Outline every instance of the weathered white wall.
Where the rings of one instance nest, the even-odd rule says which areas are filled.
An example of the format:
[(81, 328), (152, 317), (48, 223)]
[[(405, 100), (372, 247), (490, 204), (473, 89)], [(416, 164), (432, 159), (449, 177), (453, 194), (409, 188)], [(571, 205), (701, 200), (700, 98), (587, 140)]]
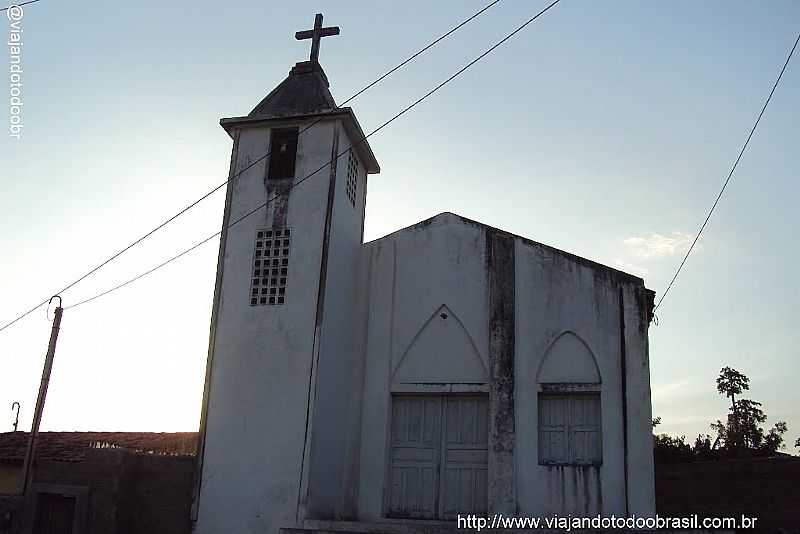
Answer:
[[(517, 431), (519, 478), (518, 492), (520, 509), (524, 514), (541, 515), (555, 513), (621, 515), (634, 513), (644, 515), (655, 513), (648, 356), (646, 345), (648, 325), (644, 313), (643, 295), (640, 283), (632, 277), (549, 248), (519, 239), (517, 250)], [(563, 356), (560, 368), (540, 367), (550, 345), (565, 332), (571, 332), (570, 340), (573, 344), (579, 339), (594, 357), (600, 377), (603, 458), (601, 466), (572, 467), (538, 466), (537, 394), (543, 382), (592, 382), (595, 375), (590, 368)], [(623, 383), (621, 377), (623, 350), (623, 334), (626, 375), (627, 421), (623, 421)], [(628, 436), (627, 483), (623, 437), (624, 428)], [(620, 290), (624, 296), (624, 314), (620, 307)]]
[(352, 205), (346, 194), (347, 172), (349, 155), (345, 152), (351, 143), (344, 130), (339, 129), (337, 154), (343, 154), (338, 160), (331, 218), (324, 301), (319, 325), (321, 345), (316, 365), (312, 423), (310, 427), (310, 452), (305, 516), (317, 519), (356, 518), (356, 497), (355, 464), (358, 445), (363, 369), (363, 335), (358, 335), (360, 323), (357, 307), (359, 264), (366, 175), (363, 164), (359, 164), (356, 205)]
[[(521, 513), (528, 515), (573, 514), (625, 514), (623, 447), (622, 396), (620, 378), (620, 333), (618, 289), (608, 270), (585, 262), (576, 261), (562, 253), (519, 240), (516, 249), (517, 298), (516, 303), (516, 402), (518, 486), (518, 499)], [(588, 348), (596, 360), (601, 380), (602, 466), (539, 466), (538, 441), (538, 395), (540, 388), (537, 376), (544, 357), (553, 342), (565, 332), (573, 332)], [(572, 366), (562, 366), (554, 376), (568, 382), (579, 382), (586, 380), (585, 372), (576, 373)]]
[(601, 378), (596, 358), (591, 349), (578, 335), (569, 330), (565, 330), (552, 341), (541, 358), (536, 380), (538, 384), (601, 384)]
[(645, 297), (631, 285), (625, 285), (622, 290), (624, 303), (627, 387), (628, 397), (627, 407), (629, 472), (628, 476), (629, 496), (629, 513), (641, 516), (651, 516), (655, 514), (655, 491), (651, 401), (648, 336), (649, 319), (643, 314), (646, 304), (641, 300)]
[[(392, 393), (489, 392), (490, 274), (487, 256), (487, 235), (495, 230), (447, 213), (361, 246), (366, 175), (361, 168), (357, 206), (351, 206), (345, 194), (347, 161), (339, 160), (330, 226), (328, 266), (321, 317), (316, 312), (327, 200), (328, 169), (291, 192), (284, 215), (293, 233), (286, 305), (249, 307), (249, 274), (255, 228), (269, 226), (276, 213), (255, 216), (231, 230), (226, 251), (211, 390), (198, 533), (274, 533), (302, 518), (375, 520), (383, 518)], [(518, 237), (514, 243), (514, 490), (519, 513), (528, 515), (598, 513), (652, 513), (654, 505), (646, 322), (637, 279)], [(601, 397), (603, 463), (597, 467), (556, 467), (538, 465), (538, 395), (542, 382), (597, 382)], [(317, 125), (299, 138), (297, 176), (304, 176), (330, 159), (334, 124)], [(232, 219), (265, 200), (263, 162), (242, 175), (233, 188)], [(240, 169), (266, 150), (268, 138), (265, 128), (243, 130), (235, 162)], [(622, 359), (623, 323), (628, 423), (622, 423)], [(542, 361), (554, 340), (570, 331), (567, 343), (553, 351), (553, 361), (542, 369)], [(571, 359), (570, 343), (589, 352), (596, 367)], [(628, 497), (625, 501), (624, 428), (628, 428)], [(350, 142), (340, 128), (339, 152)], [(320, 340), (318, 359), (314, 359), (315, 332)]]
[(424, 325), (413, 339), (394, 367), (392, 384), (440, 384), (444, 383), (485, 384), (488, 378), (487, 368), (479, 350), (458, 316), (445, 303), (433, 312)]
[[(287, 203), (276, 202), (230, 228), (225, 253), (210, 390), (197, 531), (202, 534), (278, 532), (279, 527), (294, 523), (299, 493), (299, 484), (307, 415), (307, 401), (322, 241), (329, 173), (324, 170), (291, 191)], [(249, 295), (255, 231), (283, 217), (292, 231), (286, 304), (278, 306), (249, 306)], [(299, 136), (296, 178), (306, 176), (330, 159), (333, 123), (321, 122)], [(264, 180), (267, 162), (263, 160), (234, 180), (231, 190), (231, 220), (235, 220), (268, 199)], [(241, 131), (234, 167), (240, 170), (269, 150), (269, 130), (264, 127), (248, 127)]]
[[(518, 512), (529, 515), (654, 513), (654, 505), (646, 319), (642, 315), (641, 282), (620, 272), (517, 237), (515, 241), (515, 364), (514, 368), (516, 495)], [(384, 516), (384, 492), (388, 483), (387, 462), (392, 392), (487, 391), (485, 371), (488, 367), (488, 279), (486, 256), (486, 228), (449, 213), (365, 245), (362, 272), (368, 271), (366, 354), (361, 440), (359, 519), (378, 519)], [(538, 465), (538, 397), (541, 382), (594, 383), (601, 396), (603, 460), (600, 466), (563, 467)], [(628, 455), (628, 495), (626, 504), (621, 370), (623, 321), (625, 325)], [(553, 342), (561, 336), (563, 343), (555, 347), (550, 363), (542, 369), (543, 360)], [(591, 364), (573, 355), (578, 349), (591, 355)], [(620, 287), (624, 296), (624, 319), (620, 314)]]
[[(392, 392), (482, 391), (488, 361), (487, 294), (485, 259), (485, 237), (482, 228), (463, 224), (460, 218), (450, 214), (444, 214), (427, 222), (365, 245), (364, 252), (370, 271), (366, 364), (361, 439), (359, 514), (361, 519), (378, 519), (383, 517), (389, 435), (390, 396)], [(424, 368), (435, 374), (418, 381), (413, 377)], [(424, 357), (439, 361), (427, 365), (419, 361)], [(432, 336), (425, 333), (432, 329), (440, 335)]]

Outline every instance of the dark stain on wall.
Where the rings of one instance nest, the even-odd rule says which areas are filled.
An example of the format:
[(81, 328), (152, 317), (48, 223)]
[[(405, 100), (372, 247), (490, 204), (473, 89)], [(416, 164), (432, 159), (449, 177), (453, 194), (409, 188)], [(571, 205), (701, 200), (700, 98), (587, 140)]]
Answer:
[(293, 180), (266, 180), (266, 191), (267, 213), (265, 218), (266, 222), (265, 227), (282, 228), (286, 227), (290, 192), (293, 186)]
[(486, 230), (486, 254), (489, 294), (489, 346), (490, 368), (489, 428), (490, 450), (489, 471), (492, 475), (489, 484), (489, 499), (490, 511), (516, 514), (516, 504), (514, 474), (514, 448), (515, 436), (514, 391), (515, 329), (515, 243), (512, 235), (491, 229)]
[(602, 483), (600, 473), (600, 466), (591, 466), (594, 471), (594, 479), (596, 484), (595, 493), (598, 499), (597, 506), (598, 506), (597, 510), (602, 513), (603, 509), (603, 500)]
[(629, 489), (628, 472), (628, 427), (627, 404), (627, 359), (625, 337), (625, 326), (624, 299), (623, 288), (619, 287), (619, 325), (620, 347), (621, 402), (622, 408), (623, 460), (625, 512), (627, 516), (629, 505), (629, 497), (628, 493)]
[[(600, 465), (547, 465), (547, 483), (549, 504), (557, 513), (568, 514), (575, 514), (587, 516), (602, 512), (602, 493), (600, 471)], [(569, 500), (567, 496), (567, 486), (570, 486)], [(594, 495), (595, 503), (592, 501)]]
[[(576, 255), (542, 243), (537, 242), (522, 236), (517, 236), (484, 224), (450, 212), (445, 212), (450, 215), (459, 219), (464, 223), (471, 226), (484, 229), (488, 233), (494, 233), (518, 238), (522, 244), (535, 247), (553, 254), (568, 261), (570, 263), (587, 267), (599, 273), (597, 276), (601, 276), (613, 284), (624, 283), (632, 283), (640, 285), (644, 282), (641, 278)], [(409, 228), (423, 228), (431, 224), (441, 214), (413, 225)]]
[(636, 289), (635, 296), (638, 309), (641, 315), (640, 328), (640, 333), (645, 336), (646, 336), (649, 325), (654, 317), (655, 292), (649, 289), (642, 287)]

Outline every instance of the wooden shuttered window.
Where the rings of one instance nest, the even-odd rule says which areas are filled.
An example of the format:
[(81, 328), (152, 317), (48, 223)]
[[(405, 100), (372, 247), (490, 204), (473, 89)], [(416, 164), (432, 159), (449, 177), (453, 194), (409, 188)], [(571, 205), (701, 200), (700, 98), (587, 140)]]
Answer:
[(539, 463), (543, 465), (599, 465), (602, 461), (600, 393), (581, 393), (579, 394), (540, 394), (538, 403), (539, 407)]

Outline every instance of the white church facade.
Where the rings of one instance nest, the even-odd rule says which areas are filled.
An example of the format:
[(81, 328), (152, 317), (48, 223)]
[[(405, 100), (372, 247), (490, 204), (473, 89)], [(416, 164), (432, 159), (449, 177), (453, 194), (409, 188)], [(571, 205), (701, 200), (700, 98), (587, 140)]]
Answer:
[(277, 534), (283, 529), (356, 530), (356, 524), (397, 528), (447, 524), (460, 514), (649, 516), (655, 513), (648, 347), (653, 295), (640, 278), (447, 212), (374, 241), (363, 243), (367, 179), (381, 170), (352, 110), (336, 106), (314, 50), (310, 61), (303, 62), (247, 116), (220, 120), (233, 143), (214, 300), (202, 418), (194, 528), (198, 534)]

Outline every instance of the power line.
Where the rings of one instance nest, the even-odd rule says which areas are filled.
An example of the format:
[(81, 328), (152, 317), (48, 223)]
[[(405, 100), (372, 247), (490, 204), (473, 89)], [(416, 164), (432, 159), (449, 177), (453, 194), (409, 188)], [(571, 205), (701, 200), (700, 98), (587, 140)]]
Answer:
[[(555, 0), (547, 6), (503, 38), (424, 95), (386, 121), (343, 151), (339, 153), (314, 171), (296, 182), (288, 189), (291, 190), (312, 177), (355, 147), (365, 142), (370, 137), (378, 132), (425, 100), (492, 52), (537, 19), (562, 0)], [(223, 233), (219, 231), (209, 236), (187, 249), (152, 268), (120, 284), (82, 301), (67, 307), (65, 309), (73, 308), (89, 302), (130, 284), (154, 272), (194, 250)], [(277, 194), (230, 223), (225, 229), (225, 231), (261, 210), (278, 197)]]
[(657, 310), (672, 287), (683, 268), (711, 217), (732, 177), (762, 117), (763, 116), (784, 73), (800, 40), (800, 33), (799, 33), (780, 72), (771, 89), (768, 96), (763, 105), (759, 114), (744, 143), (722, 187), (691, 245), (684, 256), (666, 289), (659, 299), (658, 304), (654, 307), (653, 312)]
[(0, 8), (0, 12), (9, 10), (13, 7), (22, 7), (22, 6), (38, 2), (39, 0), (27, 0), (29, 1), (22, 2), (15, 4), (13, 4), (3, 8)]
[(170, 258), (150, 269), (128, 280), (91, 297), (72, 305), (65, 307), (65, 309), (70, 309), (92, 301), (124, 287), (156, 271), (170, 263), (191, 252), (218, 236), (222, 232), (217, 232), (178, 254)]
[[(65, 292), (95, 273), (175, 220), (218, 191), (227, 184), (229, 180), (234, 179), (268, 157), (271, 153), (268, 152), (253, 161), (226, 180), (218, 185), (123, 248), (54, 294), (60, 294)], [(502, 0), (494, 0), (485, 6), (389, 70), (344, 101), (340, 107), (350, 102), (445, 39), (462, 27), (470, 22), (501, 1)], [(48, 302), (49, 299), (45, 299), (1, 327), (0, 332), (11, 326)], [(298, 132), (299, 136), (318, 123), (322, 119), (320, 117)], [(35, 2), (40, 0), (31, 0), (22, 4)]]

